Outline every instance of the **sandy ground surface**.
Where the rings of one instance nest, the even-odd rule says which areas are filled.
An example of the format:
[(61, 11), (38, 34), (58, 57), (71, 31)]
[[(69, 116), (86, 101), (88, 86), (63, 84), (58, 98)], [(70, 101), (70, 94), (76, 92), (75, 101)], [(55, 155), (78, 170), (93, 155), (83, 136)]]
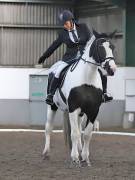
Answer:
[(0, 180), (64, 180), (126, 180), (135, 180), (135, 137), (120, 136), (100, 135), (93, 135), (90, 148), (90, 156), (92, 167), (78, 168), (70, 168), (68, 165), (69, 163), (67, 150), (64, 144), (63, 134), (53, 134), (52, 139), (52, 152), (50, 160), (43, 160), (41, 154), (43, 149), (44, 143), (44, 133), (33, 133), (29, 132), (25, 133), (16, 133), (14, 132), (10, 133), (4, 132), (0, 132)]

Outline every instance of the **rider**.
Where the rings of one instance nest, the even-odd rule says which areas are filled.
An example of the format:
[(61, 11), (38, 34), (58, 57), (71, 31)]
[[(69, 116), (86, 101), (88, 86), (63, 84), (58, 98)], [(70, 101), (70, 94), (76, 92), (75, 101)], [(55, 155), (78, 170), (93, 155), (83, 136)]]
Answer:
[[(60, 21), (63, 26), (63, 28), (58, 37), (51, 45), (46, 51), (39, 59), (38, 62), (39, 64), (44, 63), (45, 59), (46, 59), (63, 43), (65, 43), (67, 47), (66, 53), (64, 55), (62, 59), (63, 60), (56, 63), (60, 65), (53, 69), (55, 69), (55, 72), (51, 81), (50, 85), (49, 94), (47, 95), (46, 102), (48, 104), (53, 105), (53, 97), (57, 88), (59, 84), (59, 77), (60, 73), (66, 66), (71, 64), (77, 60), (82, 54), (85, 46), (87, 42), (90, 38), (90, 31), (87, 26), (86, 24), (80, 24), (75, 22), (73, 14), (69, 10), (65, 10), (60, 14), (59, 19)], [(113, 98), (106, 93), (107, 85), (107, 77), (101, 74), (101, 76), (103, 88), (104, 101), (107, 102), (107, 101), (111, 101)], [(54, 67), (56, 66), (54, 65), (53, 65)]]

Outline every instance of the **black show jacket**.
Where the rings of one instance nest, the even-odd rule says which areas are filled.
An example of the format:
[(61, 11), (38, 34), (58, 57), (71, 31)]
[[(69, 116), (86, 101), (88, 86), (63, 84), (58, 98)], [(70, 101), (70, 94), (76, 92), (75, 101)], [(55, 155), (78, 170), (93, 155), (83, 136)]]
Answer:
[(79, 50), (82, 55), (85, 46), (87, 42), (90, 38), (90, 31), (87, 26), (86, 24), (76, 24), (76, 28), (78, 36), (79, 41), (77, 42), (79, 43), (76, 43), (72, 42), (69, 36), (69, 34), (68, 30), (64, 29), (62, 29), (58, 36), (58, 37), (51, 45), (46, 51), (43, 55), (44, 60), (45, 59), (49, 57), (62, 43), (65, 43), (67, 47), (66, 50), (65, 54), (63, 56), (62, 60), (66, 62), (67, 64), (72, 58), (73, 60), (76, 56), (78, 51)]

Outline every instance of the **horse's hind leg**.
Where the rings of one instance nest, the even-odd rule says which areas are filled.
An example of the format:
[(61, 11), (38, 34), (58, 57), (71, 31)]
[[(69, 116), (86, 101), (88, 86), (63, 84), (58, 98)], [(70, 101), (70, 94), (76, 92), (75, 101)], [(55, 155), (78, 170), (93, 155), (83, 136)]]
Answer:
[(78, 144), (79, 158), (81, 159), (82, 145), (82, 140), (81, 136), (82, 130), (82, 117), (79, 117), (78, 120), (79, 131), (80, 135), (78, 143)]
[(92, 135), (93, 125), (90, 121), (89, 123), (85, 129), (84, 132), (83, 137), (84, 143), (82, 151), (82, 162), (85, 162), (89, 167), (91, 165), (89, 159), (89, 146)]
[(52, 110), (51, 106), (49, 104), (47, 111), (47, 119), (45, 131), (45, 146), (43, 152), (43, 154), (44, 158), (49, 156), (50, 148), (50, 137), (51, 131), (52, 133), (54, 119), (56, 114), (56, 110)]
[(99, 121), (97, 120), (95, 120), (93, 130), (95, 131), (99, 131)]

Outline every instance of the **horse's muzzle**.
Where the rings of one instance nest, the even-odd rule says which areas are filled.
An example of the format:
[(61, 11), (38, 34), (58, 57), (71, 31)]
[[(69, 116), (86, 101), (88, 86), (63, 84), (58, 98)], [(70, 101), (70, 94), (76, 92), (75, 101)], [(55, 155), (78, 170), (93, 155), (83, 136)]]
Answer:
[(107, 72), (109, 76), (113, 76), (114, 74), (114, 72), (110, 67)]
[(111, 60), (111, 61), (106, 62), (105, 67), (104, 67), (106, 70), (109, 76), (113, 76), (115, 74), (117, 67), (114, 61), (115, 60)]

